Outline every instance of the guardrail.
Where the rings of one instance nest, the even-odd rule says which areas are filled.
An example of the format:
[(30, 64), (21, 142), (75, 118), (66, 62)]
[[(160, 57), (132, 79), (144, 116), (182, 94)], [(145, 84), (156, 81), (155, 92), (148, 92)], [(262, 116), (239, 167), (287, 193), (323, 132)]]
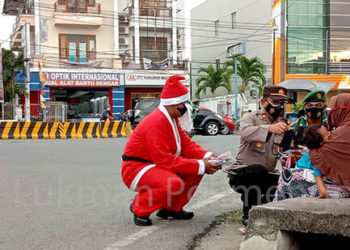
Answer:
[(68, 122), (54, 122), (50, 123), (46, 122), (26, 122), (4, 121), (0, 123), (0, 139), (70, 139), (111, 138), (126, 137), (131, 134), (131, 126), (130, 122), (117, 121), (113, 122), (82, 122), (78, 123)]

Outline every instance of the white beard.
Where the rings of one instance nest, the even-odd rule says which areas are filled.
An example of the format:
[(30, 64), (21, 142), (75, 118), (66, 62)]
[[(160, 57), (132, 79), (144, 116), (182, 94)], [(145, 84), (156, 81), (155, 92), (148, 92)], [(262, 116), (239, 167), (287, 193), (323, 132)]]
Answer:
[(193, 128), (192, 110), (192, 106), (190, 104), (186, 103), (185, 105), (187, 109), (187, 110), (184, 115), (179, 118), (179, 124), (182, 129), (188, 132), (190, 132)]

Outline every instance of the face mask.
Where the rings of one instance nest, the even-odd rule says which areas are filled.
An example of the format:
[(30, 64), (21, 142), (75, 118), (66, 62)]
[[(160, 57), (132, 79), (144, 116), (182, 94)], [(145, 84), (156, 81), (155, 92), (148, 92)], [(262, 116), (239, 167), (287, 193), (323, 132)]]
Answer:
[(182, 117), (185, 113), (186, 113), (187, 109), (186, 105), (184, 103), (184, 107), (182, 108), (177, 108), (177, 109), (180, 113)]
[(314, 120), (319, 119), (322, 117), (324, 110), (324, 108), (320, 108), (315, 107), (311, 108), (305, 109), (307, 117), (310, 119)]
[(273, 105), (268, 102), (268, 104), (266, 108), (265, 109), (268, 114), (275, 120), (279, 117), (282, 117), (284, 114), (284, 107), (279, 105)]

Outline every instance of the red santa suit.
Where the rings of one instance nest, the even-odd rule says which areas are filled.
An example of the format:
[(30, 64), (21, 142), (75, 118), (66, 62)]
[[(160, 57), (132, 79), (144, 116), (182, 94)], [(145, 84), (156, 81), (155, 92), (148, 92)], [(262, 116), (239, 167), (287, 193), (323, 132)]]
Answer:
[(205, 172), (205, 167), (202, 159), (210, 156), (212, 153), (205, 150), (191, 140), (179, 125), (178, 119), (172, 119), (163, 105), (168, 105), (179, 104), (188, 100), (189, 98), (188, 90), (179, 80), (185, 79), (181, 76), (173, 76), (168, 79), (162, 92), (160, 106), (157, 108), (142, 121), (132, 133), (125, 147), (123, 155), (122, 172), (122, 178), (127, 187), (137, 192), (133, 204), (133, 210), (136, 215), (140, 217), (147, 217), (153, 212), (162, 207), (172, 211), (180, 211), (193, 195)]

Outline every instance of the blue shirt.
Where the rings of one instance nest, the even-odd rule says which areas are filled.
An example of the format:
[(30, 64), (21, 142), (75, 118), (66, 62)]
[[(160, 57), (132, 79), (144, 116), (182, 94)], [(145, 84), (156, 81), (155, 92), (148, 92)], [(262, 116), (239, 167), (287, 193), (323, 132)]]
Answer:
[(321, 172), (317, 169), (317, 167), (312, 164), (309, 153), (307, 151), (297, 162), (297, 167), (300, 168), (309, 169), (314, 171), (314, 176), (323, 176)]

